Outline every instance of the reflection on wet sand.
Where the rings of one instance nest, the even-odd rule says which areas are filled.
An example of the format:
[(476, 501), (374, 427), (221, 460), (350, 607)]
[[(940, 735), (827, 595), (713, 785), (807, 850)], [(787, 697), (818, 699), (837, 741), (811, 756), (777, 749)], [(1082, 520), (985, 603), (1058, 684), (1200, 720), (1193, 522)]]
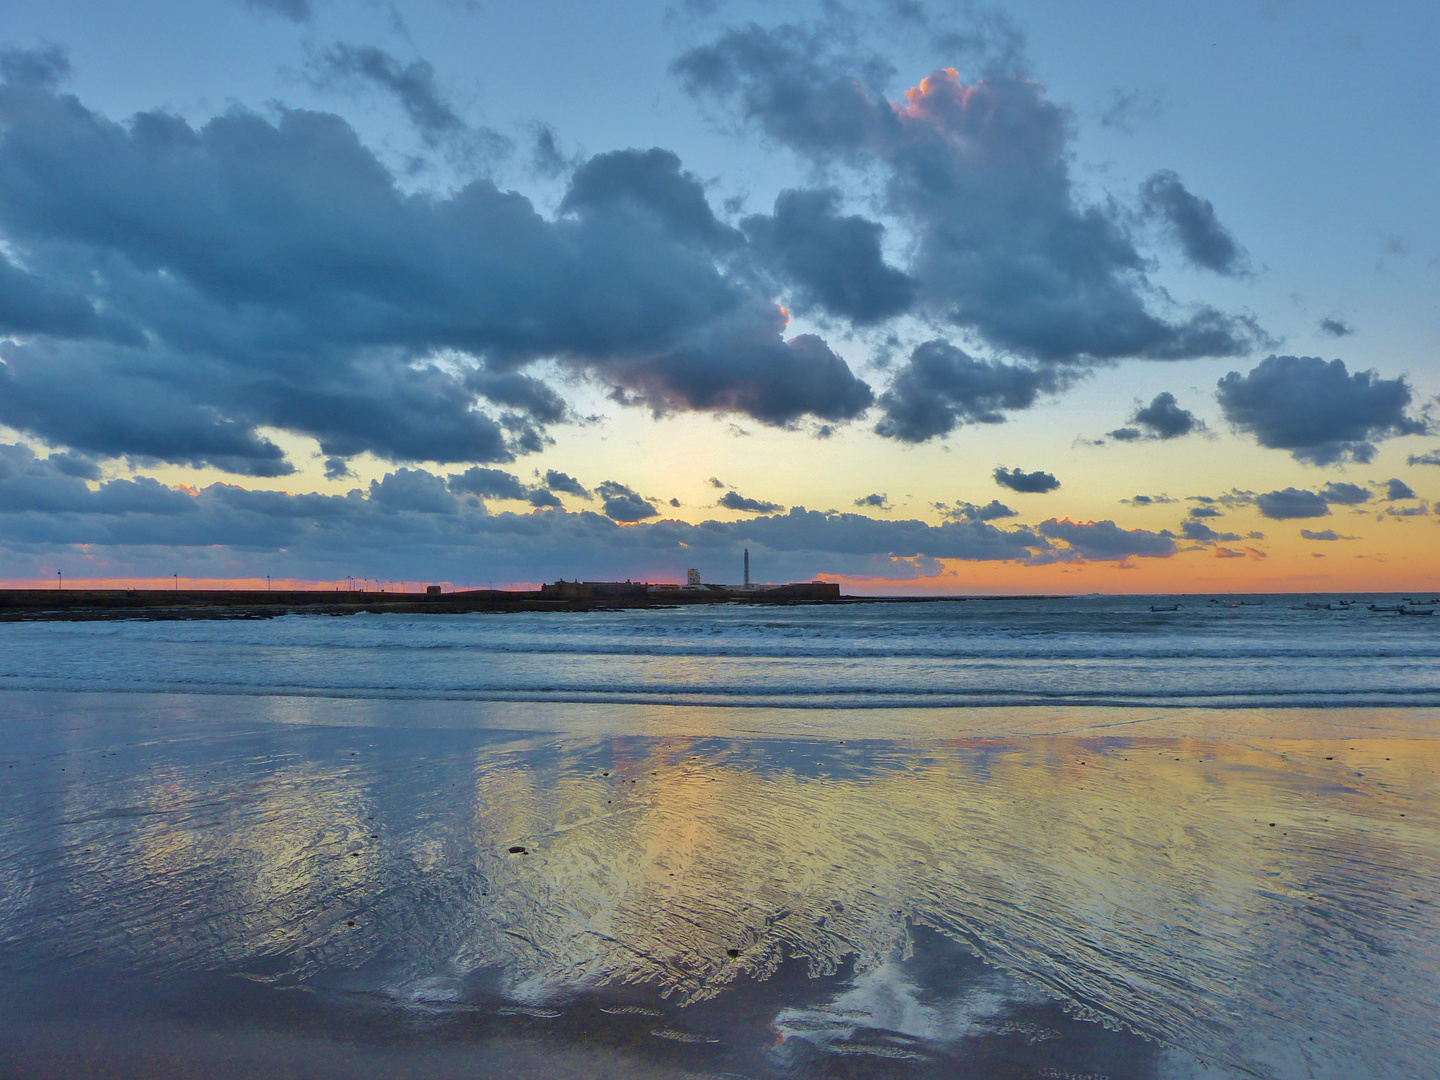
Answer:
[[(0, 954), (14, 970), (89, 963), (162, 981), (215, 970), (271, 987), (376, 994), (419, 1011), (464, 1008), (483, 997), (541, 1025), (586, 994), (636, 987), (660, 998), (608, 998), (611, 1015), (695, 1051), (717, 1035), (670, 1025), (796, 969), (823, 981), (828, 997), (772, 1001), (767, 1061), (794, 1064), (784, 1047), (896, 1068), (984, 1031), (1042, 1051), (1057, 1031), (1016, 1011), (1059, 1001), (1075, 1016), (1143, 1034), (1204, 1061), (1263, 1075), (1419, 1075), (1440, 1045), (1440, 927), (1432, 898), (1440, 873), (1440, 741), (1417, 739), (988, 738), (875, 741), (614, 734), (530, 734), (448, 728), (336, 727), (259, 723), (214, 739), (200, 726), (167, 720), (144, 738), (100, 727), (60, 737), (29, 728), (5, 765)], [(984, 960), (962, 989), (943, 987), (955, 943)]]

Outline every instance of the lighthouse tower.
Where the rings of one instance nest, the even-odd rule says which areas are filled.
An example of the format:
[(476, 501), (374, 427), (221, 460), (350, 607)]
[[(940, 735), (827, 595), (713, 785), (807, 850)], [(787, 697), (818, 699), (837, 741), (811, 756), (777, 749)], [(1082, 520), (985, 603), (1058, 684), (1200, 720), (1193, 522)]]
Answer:
[(748, 547), (744, 549), (744, 578), (743, 587), (746, 591), (751, 589), (750, 566)]

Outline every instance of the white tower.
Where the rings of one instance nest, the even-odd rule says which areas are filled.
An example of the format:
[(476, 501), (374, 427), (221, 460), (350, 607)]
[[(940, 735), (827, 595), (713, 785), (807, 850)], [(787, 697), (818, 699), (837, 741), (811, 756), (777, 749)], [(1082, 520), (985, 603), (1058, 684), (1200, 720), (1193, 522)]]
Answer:
[(686, 570), (687, 580), (687, 586), (698, 586), (702, 583), (699, 569), (692, 568)]
[(744, 549), (744, 579), (743, 588), (747, 590), (751, 589), (750, 566), (748, 547)]

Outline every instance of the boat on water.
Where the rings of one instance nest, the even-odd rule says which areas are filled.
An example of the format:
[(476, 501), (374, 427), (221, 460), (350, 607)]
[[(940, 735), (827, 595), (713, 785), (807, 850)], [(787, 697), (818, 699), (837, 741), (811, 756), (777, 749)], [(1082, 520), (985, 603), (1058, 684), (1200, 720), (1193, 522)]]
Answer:
[(1178, 604), (1171, 606), (1166, 606), (1150, 605), (1150, 612), (1172, 612), (1180, 610), (1180, 605)]
[(1398, 614), (1412, 616), (1432, 616), (1435, 611), (1435, 607), (1423, 607), (1401, 606)]
[(1372, 603), (1367, 610), (1375, 612), (1385, 612), (1402, 613), (1406, 610), (1405, 606), (1400, 604), (1390, 605), (1377, 605)]

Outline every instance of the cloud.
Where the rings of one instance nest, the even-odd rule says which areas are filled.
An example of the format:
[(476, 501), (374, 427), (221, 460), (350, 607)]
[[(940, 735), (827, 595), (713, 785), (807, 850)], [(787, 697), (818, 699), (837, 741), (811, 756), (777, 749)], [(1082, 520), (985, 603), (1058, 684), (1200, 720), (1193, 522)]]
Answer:
[(1274, 520), (1283, 520), (1329, 516), (1331, 512), (1326, 497), (1315, 492), (1286, 487), (1288, 488), (1258, 495), (1255, 501), (1263, 517)]
[(1246, 538), (1239, 534), (1228, 532), (1222, 533), (1215, 530), (1201, 521), (1193, 520), (1187, 520), (1180, 523), (1181, 535), (1184, 539), (1197, 542), (1229, 542), (1238, 541)]
[(718, 489), (724, 489), (730, 486), (714, 476), (711, 476), (706, 482), (710, 487)]
[(544, 485), (548, 490), (568, 493), (587, 500), (593, 499), (592, 493), (587, 489), (575, 478), (563, 472), (551, 469), (544, 474)]
[(917, 345), (907, 362), (897, 372), (879, 401), (884, 416), (875, 429), (880, 435), (915, 444), (947, 433), (963, 423), (1004, 423), (1004, 410), (1016, 411), (1029, 408), (1041, 392), (1054, 392), (1063, 381), (1053, 370), (975, 359), (947, 342), (936, 340)]
[(1217, 510), (1212, 506), (1198, 506), (1190, 509), (1189, 516), (1194, 519), (1211, 518), (1216, 518), (1222, 516), (1221, 512)]
[(842, 216), (838, 213), (839, 193), (833, 189), (782, 191), (776, 202), (773, 216), (750, 216), (740, 223), (763, 261), (775, 267), (783, 280), (791, 284), (796, 308), (803, 312), (816, 308), (846, 318), (858, 326), (871, 325), (906, 312), (915, 301), (915, 284), (905, 273), (886, 264), (882, 252), (883, 226), (858, 215)]
[(1149, 405), (1138, 409), (1133, 416), (1133, 421), (1143, 426), (1159, 439), (1170, 439), (1188, 434), (1201, 425), (1192, 412), (1179, 407), (1173, 393), (1161, 392), (1154, 397)]
[(1166, 102), (1157, 92), (1135, 89), (1123, 90), (1117, 89), (1112, 91), (1109, 99), (1099, 118), (1101, 125), (1132, 135), (1138, 122), (1157, 119), (1167, 110)]
[(237, 0), (244, 6), (255, 10), (278, 15), (296, 22), (307, 22), (312, 19), (313, 13), (308, 0)]
[(1374, 497), (1371, 491), (1359, 485), (1346, 482), (1329, 482), (1320, 490), (1320, 496), (1328, 503), (1349, 506), (1359, 505), (1368, 502)]
[(1177, 241), (1186, 260), (1193, 265), (1224, 275), (1234, 276), (1246, 273), (1249, 261), (1233, 236), (1219, 221), (1212, 204), (1187, 190), (1175, 172), (1163, 169), (1150, 177), (1141, 185), (1141, 204), (1145, 213), (1163, 220)]
[(1156, 532), (1139, 529), (1125, 530), (1109, 520), (1094, 522), (1076, 522), (1069, 519), (1058, 520), (1052, 518), (1039, 525), (1036, 530), (1041, 535), (1050, 539), (1062, 541), (1081, 558), (1092, 561), (1122, 561), (1131, 557), (1169, 557), (1178, 551), (1174, 535), (1167, 530)]
[(1397, 478), (1392, 478), (1387, 482), (1385, 500), (1391, 502), (1403, 500), (1410, 500), (1418, 498), (1415, 492), (1403, 481)]
[(853, 500), (856, 507), (877, 509), (888, 512), (892, 507), (885, 493), (873, 493)]
[(1406, 414), (1413, 395), (1404, 377), (1386, 380), (1373, 371), (1349, 373), (1343, 360), (1325, 361), (1319, 358), (1271, 355), (1245, 375), (1232, 371), (1219, 381), (1216, 395), (1225, 418), (1237, 429), (1252, 434), (1261, 446), (1289, 451), (1296, 460), (1321, 466), (1349, 460), (1368, 463), (1375, 451), (1374, 442), (1390, 436), (1427, 433), (1427, 423)]
[(1236, 550), (1220, 546), (1213, 548), (1214, 557), (1222, 559), (1250, 558), (1257, 561), (1267, 558), (1267, 552), (1248, 546), (1240, 550)]
[[(359, 572), (383, 578), (466, 580), (469, 573), (498, 581), (637, 578), (681, 580), (689, 566), (736, 566), (746, 545), (776, 580), (808, 580), (823, 572), (894, 576), (896, 560), (1026, 561), (1053, 548), (1049, 540), (1027, 527), (1003, 530), (981, 521), (948, 522), (939, 526), (793, 508), (789, 513), (696, 524), (667, 520), (624, 526), (602, 514), (557, 510), (496, 514), (456, 496), (444, 478), (416, 469), (397, 469), (365, 489), (338, 496), (248, 490), (232, 484), (214, 483), (193, 494), (147, 479), (106, 481), (93, 490), (53, 461), (14, 444), (0, 449), (0, 573), (13, 577), (53, 572), (56, 557), (70, 567), (102, 568), (112, 576), (164, 576), (176, 570), (197, 576), (286, 576), (327, 579)], [(648, 504), (629, 488), (612, 482), (601, 486), (602, 497)]]
[(732, 490), (722, 495), (718, 501), (718, 505), (735, 511), (762, 514), (770, 514), (784, 509), (781, 505), (776, 503), (745, 497)]
[(1008, 470), (1003, 467), (998, 467), (994, 470), (993, 477), (998, 485), (1020, 493), (1045, 493), (1058, 489), (1061, 485), (1055, 476), (1044, 471), (1024, 472), (1018, 467)]
[(632, 523), (659, 516), (651, 501), (641, 496), (635, 491), (624, 485), (613, 481), (604, 481), (598, 485), (596, 490), (603, 501), (603, 513), (615, 522)]
[(1440, 447), (1436, 449), (1419, 455), (1409, 455), (1407, 458), (1407, 465), (1411, 466), (1422, 465), (1431, 465), (1440, 466)]
[[(543, 447), (546, 427), (566, 417), (564, 401), (527, 369), (542, 362), (616, 388), (616, 399), (654, 409), (739, 413), (782, 428), (810, 416), (833, 423), (856, 418), (874, 401), (872, 391), (819, 336), (783, 337), (787, 319), (755, 277), (743, 235), (714, 218), (701, 183), (666, 150), (624, 151), (592, 158), (576, 169), (554, 218), (483, 177), (445, 194), (407, 194), (345, 121), (331, 114), (278, 107), (266, 116), (236, 106), (199, 126), (155, 110), (117, 123), (53, 89), (57, 60), (9, 55), (0, 92), (0, 230), (15, 255), (4, 262), (3, 320), (26, 337), (5, 346), (0, 422), (47, 442), (98, 454), (280, 476), (290, 467), (263, 428), (314, 438), (324, 456), (347, 459), (366, 451), (389, 462), (501, 463)], [(433, 132), (452, 125), (443, 101), (426, 103), (424, 71), (351, 50), (331, 59), (389, 80)]]
[(446, 481), (424, 470), (402, 468), (384, 475), (380, 480), (371, 480), (369, 487), (369, 497), (371, 502), (390, 511), (407, 511), (428, 514), (452, 514), (458, 511), (459, 503)]
[(1173, 503), (1177, 500), (1163, 494), (1154, 496), (1138, 494), (1128, 498), (1123, 498), (1119, 501), (1123, 504), (1140, 507)]
[(1355, 334), (1354, 328), (1344, 321), (1333, 317), (1328, 317), (1320, 320), (1318, 327), (1321, 332), (1332, 338), (1341, 338)]
[(499, 469), (476, 466), (459, 473), (451, 474), (448, 478), (448, 487), (452, 492), (475, 495), (484, 498), (496, 498), (520, 500), (528, 498), (530, 491), (515, 475)]
[(1180, 408), (1173, 393), (1161, 392), (1154, 397), (1149, 405), (1138, 405), (1130, 420), (1140, 427), (1124, 427), (1108, 432), (1108, 436), (1121, 442), (1132, 442), (1144, 439), (1166, 440), (1186, 435), (1196, 430), (1203, 430), (1205, 425), (1188, 410)]
[(37, 276), (24, 271), (0, 255), (0, 334), (26, 335), (39, 334), (62, 339), (96, 339), (118, 344), (141, 345), (144, 339), (138, 328), (123, 320), (101, 314), (86, 296), (57, 287)]
[(321, 86), (337, 80), (364, 80), (390, 93), (399, 103), (414, 127), (428, 145), (435, 146), (445, 139), (464, 133), (468, 127), (439, 89), (432, 64), (420, 58), (404, 65), (390, 53), (373, 46), (357, 46), (338, 42), (323, 53), (313, 65), (316, 80)]
[(1357, 537), (1343, 536), (1330, 529), (1319, 531), (1315, 531), (1303, 528), (1300, 532), (1301, 537), (1308, 540), (1325, 542), (1356, 539)]
[(324, 459), (324, 473), (327, 479), (338, 480), (355, 477), (357, 475), (351, 468), (345, 458), (337, 456), (331, 456)]
[(1253, 323), (1204, 306), (1170, 317), (1149, 310), (1145, 264), (1114, 208), (1082, 202), (1072, 181), (1073, 123), (1069, 111), (1048, 100), (1041, 84), (998, 67), (972, 84), (964, 84), (954, 69), (934, 71), (894, 103), (879, 90), (890, 69), (879, 57), (845, 54), (853, 38), (823, 26), (788, 25), (766, 28), (751, 24), (685, 52), (671, 67), (692, 95), (733, 108), (767, 137), (822, 168), (843, 163), (874, 174), (883, 182), (884, 209), (914, 238), (914, 256), (907, 270), (916, 287), (916, 311), (978, 336), (990, 347), (1034, 360), (1066, 362), (1141, 357), (1164, 359), (1241, 355), (1252, 350), (1259, 334)]
[(975, 521), (988, 521), (1009, 518), (1018, 516), (1018, 512), (1001, 503), (996, 499), (987, 504), (979, 505), (967, 502), (960, 502), (947, 511), (947, 516), (960, 520)]
[(65, 50), (53, 45), (37, 49), (0, 49), (0, 79), (13, 85), (53, 90), (67, 80), (72, 69)]
[(559, 508), (563, 506), (562, 500), (545, 488), (538, 487), (530, 490), (526, 496), (531, 505), (540, 508)]

